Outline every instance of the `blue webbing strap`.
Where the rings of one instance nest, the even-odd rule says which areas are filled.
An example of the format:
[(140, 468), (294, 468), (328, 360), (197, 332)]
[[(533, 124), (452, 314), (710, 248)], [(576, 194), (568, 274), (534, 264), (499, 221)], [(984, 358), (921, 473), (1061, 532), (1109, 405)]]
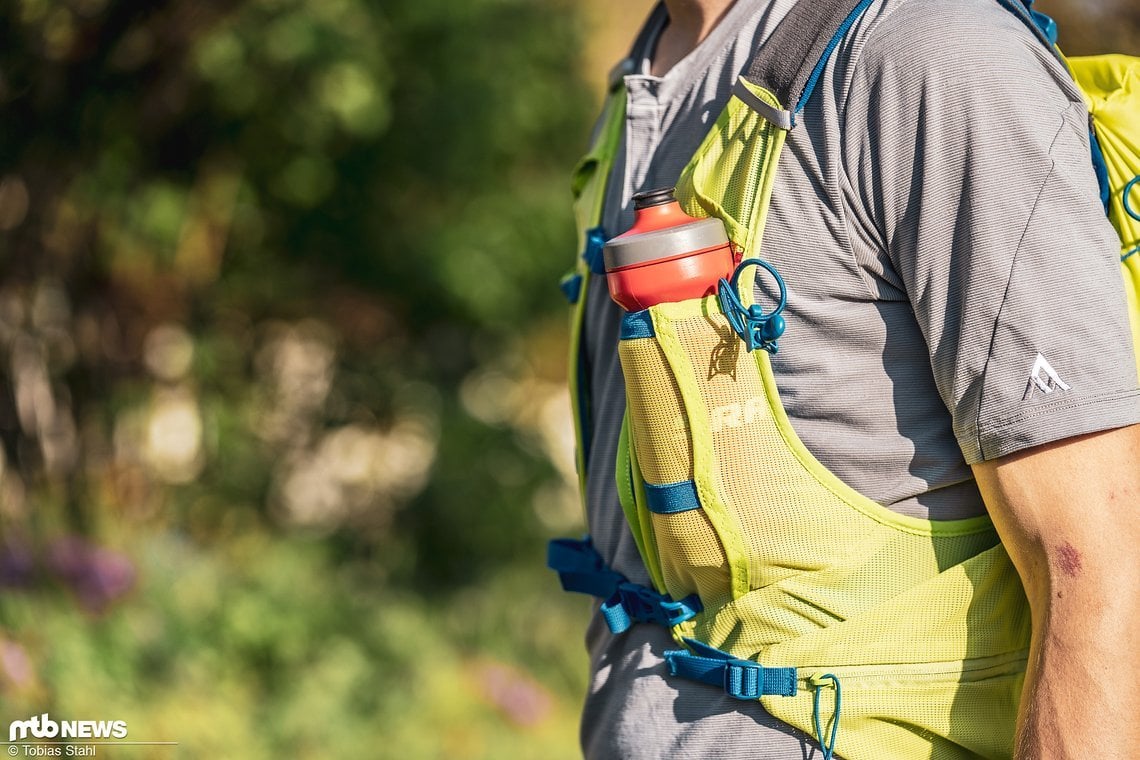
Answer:
[(607, 239), (605, 230), (599, 226), (586, 230), (586, 243), (582, 256), (588, 267), (593, 274), (602, 275), (606, 274), (603, 256), (603, 250)]
[(672, 514), (700, 509), (701, 505), (695, 481), (687, 480), (676, 483), (655, 485), (656, 484), (644, 483), (647, 508), (652, 512), (658, 514)]
[(1104, 156), (1094, 129), (1090, 126), (1089, 130), (1090, 146), (1094, 171), (1097, 179), (1101, 202), (1107, 215), (1110, 209), (1111, 187), (1107, 171), (1107, 166)]
[(558, 573), (561, 584), (565, 591), (588, 594), (605, 599), (611, 597), (619, 584), (626, 580), (622, 575), (606, 567), (600, 556), (588, 538), (583, 540), (565, 539), (558, 539), (548, 542), (547, 565)]
[(567, 591), (588, 594), (602, 599), (601, 613), (612, 633), (619, 634), (629, 629), (634, 622), (650, 622), (669, 627), (690, 619), (702, 610), (701, 602), (695, 594), (678, 601), (647, 587), (630, 582), (622, 575), (607, 567), (603, 559), (593, 546), (590, 538), (581, 540), (567, 539), (552, 540), (548, 545), (547, 565), (558, 573), (562, 588)]
[(692, 651), (680, 650), (670, 650), (663, 653), (671, 674), (721, 688), (730, 696), (742, 700), (755, 700), (762, 696), (794, 696), (797, 691), (797, 672), (795, 667), (765, 667), (753, 661), (738, 659), (727, 653), (692, 639), (685, 638), (685, 642)]
[(559, 287), (569, 304), (576, 305), (580, 297), (583, 281), (581, 273), (573, 272), (566, 275), (560, 280)]
[(651, 313), (647, 310), (625, 313), (622, 317), (619, 336), (621, 340), (628, 340), (652, 337), (656, 336)]

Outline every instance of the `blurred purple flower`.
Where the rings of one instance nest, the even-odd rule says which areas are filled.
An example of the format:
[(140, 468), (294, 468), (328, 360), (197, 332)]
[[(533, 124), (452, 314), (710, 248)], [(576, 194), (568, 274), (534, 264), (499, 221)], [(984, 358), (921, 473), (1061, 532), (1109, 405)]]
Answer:
[(34, 672), (30, 659), (24, 649), (15, 642), (0, 639), (0, 676), (4, 676), (8, 681), (17, 687), (27, 686), (32, 680)]
[(46, 562), (48, 570), (71, 588), (85, 608), (94, 613), (101, 613), (112, 603), (130, 591), (136, 579), (135, 569), (129, 558), (120, 553), (92, 545), (77, 537), (65, 537), (51, 543), (48, 548)]
[(479, 668), (476, 675), (484, 694), (492, 704), (501, 710), (508, 719), (520, 726), (532, 726), (537, 724), (548, 716), (552, 708), (552, 700), (548, 692), (540, 685), (527, 676), (501, 664), (488, 664)]
[(24, 545), (5, 541), (0, 547), (0, 588), (16, 588), (29, 586), (32, 582), (34, 577), (35, 564), (31, 551)]

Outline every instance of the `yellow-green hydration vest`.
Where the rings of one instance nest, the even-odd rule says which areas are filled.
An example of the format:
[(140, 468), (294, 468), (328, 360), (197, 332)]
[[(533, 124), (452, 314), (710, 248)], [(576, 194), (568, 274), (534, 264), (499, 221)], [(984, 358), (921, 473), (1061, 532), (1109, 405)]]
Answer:
[[(684, 649), (666, 655), (672, 673), (722, 687), (737, 698), (759, 699), (770, 714), (818, 737), (826, 749), (850, 760), (1009, 758), (1030, 636), (1029, 611), (1019, 579), (988, 517), (949, 521), (922, 520), (895, 513), (853, 490), (820, 464), (800, 441), (785, 415), (766, 351), (749, 352), (730, 326), (715, 295), (625, 315), (619, 348), (628, 401), (615, 470), (623, 509), (656, 591), (670, 610), (663, 617)], [(720, 217), (742, 257), (757, 257), (780, 151), (829, 54), (870, 0), (806, 0), (795, 7), (751, 66), (678, 182), (677, 195), (688, 214)], [(1137, 337), (1140, 272), (1140, 115), (1135, 88), (1140, 60), (1110, 56), (1068, 61), (1086, 94), (1108, 169), (1102, 183), (1111, 219), (1122, 237), (1122, 257)], [(586, 252), (566, 289), (577, 298), (571, 341), (571, 381), (580, 475), (584, 484), (589, 422), (579, 346), (591, 260), (596, 262), (604, 191), (622, 128), (626, 98), (620, 77), (614, 78), (596, 141), (574, 175), (579, 243)], [(1018, 0), (1000, 0), (1025, 20), (1048, 45), (1053, 41)], [(747, 306), (753, 291), (747, 286), (738, 294)], [(788, 74), (788, 60), (805, 62)]]

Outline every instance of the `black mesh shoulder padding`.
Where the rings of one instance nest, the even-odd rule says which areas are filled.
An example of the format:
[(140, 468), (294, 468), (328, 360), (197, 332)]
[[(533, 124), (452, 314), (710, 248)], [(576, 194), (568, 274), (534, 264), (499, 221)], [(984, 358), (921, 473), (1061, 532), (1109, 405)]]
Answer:
[(829, 44), (847, 18), (861, 4), (861, 0), (800, 0), (792, 8), (768, 38), (755, 52), (745, 75), (746, 79), (776, 95), (781, 105), (790, 111), (794, 111), (814, 68), (824, 55)]

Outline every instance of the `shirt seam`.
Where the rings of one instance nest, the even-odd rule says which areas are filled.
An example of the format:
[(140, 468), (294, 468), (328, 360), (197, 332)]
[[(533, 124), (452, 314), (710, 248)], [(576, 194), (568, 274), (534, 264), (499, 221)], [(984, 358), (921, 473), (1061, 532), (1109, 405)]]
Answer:
[[(848, 158), (845, 141), (841, 138), (837, 141), (839, 154), (836, 169), (835, 186), (839, 192), (838, 212), (842, 223), (847, 244), (846, 251), (868, 297), (874, 300), (880, 300), (881, 294), (870, 274), (864, 268), (856, 255), (853, 242), (854, 238), (850, 217), (840, 186), (840, 179), (854, 189), (848, 169)], [(863, 41), (853, 52), (848, 64), (850, 71), (850, 84), (845, 89), (842, 101), (836, 105), (840, 135), (847, 134), (848, 103), (862, 64), (865, 52), (874, 34), (884, 22), (907, 3), (901, 2), (893, 7), (889, 7), (884, 14), (876, 17), (862, 34)], [(882, 254), (890, 260), (885, 239), (876, 219), (876, 242)]]
[(997, 335), (1004, 311), (1009, 300), (1009, 294), (1015, 268), (1022, 250), (1022, 246), (1049, 180), (1056, 168), (1056, 161), (1051, 161), (1050, 169), (1044, 176), (1019, 238), (1017, 247), (1008, 267), (1001, 303), (992, 323), (986, 360), (980, 373), (979, 393), (973, 426), (977, 435), (977, 451), (982, 452), (981, 418), (986, 396), (986, 387), (990, 366), (994, 359)]
[(1018, 240), (1017, 248), (1010, 262), (1001, 304), (992, 324), (990, 340), (985, 363), (980, 374), (979, 394), (975, 416), (974, 427), (977, 434), (977, 450), (983, 454), (981, 419), (986, 398), (988, 371), (995, 357), (995, 351), (997, 334), (1008, 299), (1011, 284), (1018, 259), (1022, 251), (1024, 242), (1046, 189), (1057, 168), (1056, 160), (1051, 156), (1059, 138), (1068, 125), (1066, 117), (1067, 109), (1060, 114), (1060, 124), (1051, 141), (1047, 153), (1050, 157), (1050, 167), (1043, 179)]

